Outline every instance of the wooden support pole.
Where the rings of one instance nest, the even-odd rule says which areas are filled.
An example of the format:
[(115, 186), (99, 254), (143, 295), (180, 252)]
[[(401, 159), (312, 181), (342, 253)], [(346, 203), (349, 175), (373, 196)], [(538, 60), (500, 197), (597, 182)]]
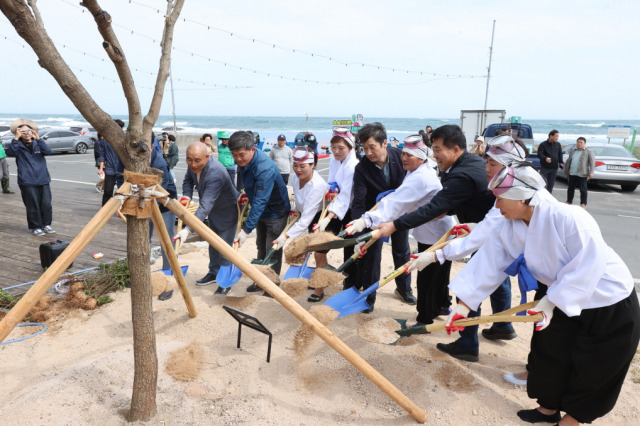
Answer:
[(162, 247), (165, 252), (167, 258), (174, 275), (190, 316), (194, 318), (198, 315), (192, 298), (173, 248), (170, 238), (165, 226), (158, 204), (154, 201), (154, 206), (152, 210), (152, 221), (158, 233)]
[(303, 323), (377, 386), (411, 415), (416, 420), (421, 423), (427, 422), (427, 413), (419, 407), (355, 352), (295, 301), (271, 281), (249, 262), (237, 253), (225, 242), (178, 202), (172, 199), (160, 199), (164, 204), (190, 227), (237, 267)]
[(55, 261), (41, 276), (36, 282), (22, 297), (0, 322), (0, 342), (4, 340), (13, 329), (29, 312), (34, 307), (38, 301), (57, 280), (97, 234), (107, 222), (112, 215), (114, 215), (120, 206), (120, 200), (112, 197), (96, 214)]

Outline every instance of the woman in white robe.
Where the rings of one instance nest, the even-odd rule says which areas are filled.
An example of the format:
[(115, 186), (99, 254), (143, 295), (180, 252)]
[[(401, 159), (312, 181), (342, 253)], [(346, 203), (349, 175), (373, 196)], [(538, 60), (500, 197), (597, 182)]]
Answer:
[(588, 423), (608, 413), (614, 406), (640, 339), (640, 311), (631, 273), (620, 257), (605, 243), (595, 220), (583, 209), (566, 205), (546, 195), (544, 181), (532, 167), (513, 165), (497, 175), (489, 184), (497, 198), (496, 206), (507, 220), (478, 251), (468, 264), (449, 285), (460, 301), (447, 320), (447, 331), (458, 330), (450, 323), (466, 316), (470, 309), (475, 309), (505, 275), (503, 271), (523, 254), (525, 267), (533, 278), (548, 286), (547, 293), (529, 313), (542, 313), (544, 319), (536, 324), (528, 360), (529, 375), (527, 381), (528, 395), (540, 404), (536, 409), (522, 410), (517, 413), (522, 420), (529, 422), (558, 422), (562, 425)]

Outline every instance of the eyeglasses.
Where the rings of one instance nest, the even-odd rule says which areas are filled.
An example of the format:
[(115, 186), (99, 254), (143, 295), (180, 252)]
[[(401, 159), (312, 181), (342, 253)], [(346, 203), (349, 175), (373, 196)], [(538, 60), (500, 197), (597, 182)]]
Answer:
[(503, 167), (491, 180), (488, 185), (488, 188), (494, 192), (494, 195), (501, 195), (514, 186), (514, 181), (516, 180), (520, 182), (529, 189), (538, 190), (538, 189), (528, 184), (515, 176), (515, 172), (513, 167)]

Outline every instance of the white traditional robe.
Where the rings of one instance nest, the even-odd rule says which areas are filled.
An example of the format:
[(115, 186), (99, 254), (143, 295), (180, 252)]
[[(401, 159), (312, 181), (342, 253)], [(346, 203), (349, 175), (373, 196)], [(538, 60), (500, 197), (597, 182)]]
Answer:
[(547, 296), (552, 303), (570, 317), (579, 315), (582, 310), (610, 306), (628, 297), (634, 287), (633, 279), (629, 270), (622, 260), (604, 241), (596, 221), (583, 209), (567, 205), (549, 197), (542, 197), (540, 204), (536, 205), (529, 226), (520, 220), (505, 220), (499, 232), (493, 232), (470, 261), (449, 285), (451, 291), (472, 309), (476, 309), (485, 298), (490, 295), (507, 276), (504, 271), (520, 254), (524, 254), (529, 272), (539, 281), (549, 286)]
[[(411, 212), (427, 203), (443, 188), (435, 172), (427, 163), (423, 163), (414, 172), (407, 172), (401, 185), (393, 192), (383, 198), (375, 211), (365, 213), (363, 217), (368, 227), (372, 229), (384, 222), (390, 222), (402, 215)], [(443, 218), (435, 219), (413, 229), (413, 237), (422, 244), (433, 244), (456, 224), (451, 216), (444, 216)]]
[(339, 193), (329, 208), (329, 212), (333, 212), (339, 220), (343, 220), (351, 205), (353, 197), (353, 178), (355, 167), (358, 163), (358, 160), (353, 149), (349, 156), (341, 163), (332, 156), (330, 160), (330, 166), (328, 182), (336, 182), (339, 187)]
[(301, 215), (297, 222), (287, 231), (287, 235), (292, 239), (297, 237), (307, 232), (308, 228), (318, 211), (322, 210), (322, 201), (328, 189), (328, 183), (314, 170), (312, 179), (301, 188), (299, 178), (293, 173), (291, 177), (291, 184), (293, 189), (295, 204), (295, 208)]

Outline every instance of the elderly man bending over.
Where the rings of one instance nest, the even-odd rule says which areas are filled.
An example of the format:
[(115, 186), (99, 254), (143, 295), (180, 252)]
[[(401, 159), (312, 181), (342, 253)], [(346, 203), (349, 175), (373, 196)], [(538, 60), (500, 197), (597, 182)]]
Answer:
[[(232, 245), (238, 216), (236, 205), (238, 194), (225, 168), (214, 158), (208, 155), (207, 145), (198, 141), (188, 145), (186, 152), (186, 158), (188, 169), (185, 175), (182, 188), (183, 194), (180, 201), (184, 206), (192, 198), (194, 185), (197, 189), (199, 197), (199, 207), (195, 213), (196, 217), (202, 221), (208, 216), (208, 227), (224, 240), (227, 244)], [(206, 276), (196, 281), (196, 285), (207, 285), (216, 282), (216, 277), (221, 265), (230, 265), (229, 261), (214, 248), (209, 245), (209, 270)], [(187, 226), (176, 235), (175, 240), (180, 239), (184, 242), (191, 231)], [(218, 287), (215, 294), (226, 295), (230, 289)]]

